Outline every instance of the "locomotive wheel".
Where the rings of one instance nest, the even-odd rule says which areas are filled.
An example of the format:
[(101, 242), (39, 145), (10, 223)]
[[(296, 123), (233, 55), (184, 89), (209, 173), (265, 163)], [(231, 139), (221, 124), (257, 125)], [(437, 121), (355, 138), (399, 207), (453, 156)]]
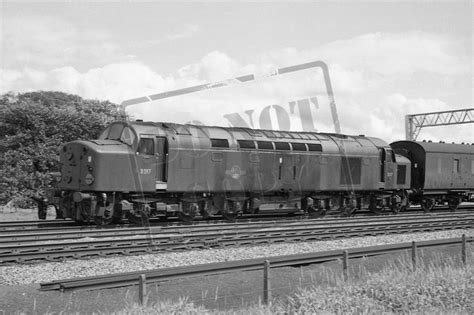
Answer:
[(195, 216), (187, 214), (180, 212), (178, 213), (178, 217), (181, 221), (185, 222), (189, 222), (194, 221), (192, 220), (196, 217)]
[(347, 216), (348, 217), (354, 215), (357, 210), (357, 203), (355, 199), (346, 199), (343, 206), (340, 209), (342, 213), (343, 216)]
[(210, 219), (212, 217), (211, 213), (206, 210), (208, 209), (202, 209), (201, 212), (203, 219)]
[(113, 218), (112, 216), (108, 218), (103, 217), (99, 216), (94, 216), (94, 221), (96, 224), (97, 225), (106, 225), (110, 224), (113, 220)]
[(197, 203), (195, 202), (183, 202), (182, 205), (182, 211), (178, 212), (178, 216), (181, 221), (188, 222), (192, 221), (196, 216), (199, 211), (199, 207)]
[(89, 223), (91, 218), (90, 213), (91, 213), (90, 208), (91, 208), (89, 204), (83, 203), (79, 203), (76, 208), (76, 211), (80, 212), (78, 213), (75, 221), (79, 223)]
[(326, 211), (330, 211), (334, 210), (334, 201), (331, 199), (326, 199), (324, 202), (324, 211), (325, 209), (324, 213), (328, 212)]
[(431, 211), (434, 208), (435, 204), (435, 200), (430, 198), (427, 198), (422, 200), (421, 205), (422, 208), (426, 213)]
[(397, 202), (391, 205), (391, 209), (392, 213), (397, 214), (402, 210), (402, 206), (400, 202)]
[(94, 219), (95, 224), (98, 225), (106, 225), (110, 224), (113, 220), (113, 218), (106, 218), (99, 216), (95, 216)]
[(149, 219), (151, 212), (151, 208), (149, 204), (143, 203), (134, 203), (133, 206), (133, 211), (126, 212), (126, 216), (129, 222), (132, 223), (143, 226), (145, 226), (149, 225)]
[(201, 214), (204, 219), (208, 219), (210, 218), (218, 212), (218, 211), (216, 208), (216, 207), (212, 201), (205, 201), (200, 204), (200, 210)]
[(382, 208), (374, 207), (373, 208), (369, 208), (369, 210), (373, 213), (377, 215), (379, 215), (383, 213), (383, 209)]
[(342, 214), (344, 216), (348, 217), (354, 215), (357, 210), (357, 207), (353, 205), (348, 205), (341, 208)]
[(326, 214), (326, 210), (321, 208), (316, 208), (313, 206), (309, 206), (306, 211), (312, 217), (318, 218), (322, 217)]
[(460, 200), (457, 198), (453, 198), (448, 200), (448, 206), (450, 210), (454, 212), (455, 211), (456, 211), (460, 203)]
[(229, 221), (235, 221), (241, 209), (240, 202), (233, 201), (231, 200), (227, 200), (224, 204), (223, 210), (221, 211), (224, 218)]
[(114, 207), (112, 203), (107, 202), (105, 206), (104, 213), (104, 215), (102, 216), (94, 216), (94, 221), (96, 224), (97, 225), (107, 225), (111, 223), (114, 219), (113, 215), (114, 213)]
[(369, 210), (373, 213), (377, 215), (380, 215), (386, 212), (386, 208), (383, 201), (384, 200), (378, 199), (374, 196), (372, 196), (370, 200), (369, 206)]
[(308, 205), (305, 210), (308, 214), (309, 216), (317, 218), (323, 217), (326, 213), (326, 209), (325, 209), (322, 207), (315, 207), (314, 204), (310, 204), (312, 205)]
[(148, 225), (149, 221), (149, 217), (148, 216), (145, 212), (141, 211), (138, 213), (127, 212), (126, 216), (130, 223), (133, 223), (139, 225), (144, 226)]

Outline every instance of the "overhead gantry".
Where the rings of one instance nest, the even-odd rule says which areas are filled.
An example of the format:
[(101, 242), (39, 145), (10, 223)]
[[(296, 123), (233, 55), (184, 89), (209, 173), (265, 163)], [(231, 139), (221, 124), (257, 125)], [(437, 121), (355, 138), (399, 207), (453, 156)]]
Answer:
[(474, 108), (464, 109), (457, 110), (434, 112), (417, 114), (405, 115), (406, 139), (415, 141), (420, 132), (421, 128), (428, 127), (439, 126), (454, 125), (470, 123), (474, 123)]

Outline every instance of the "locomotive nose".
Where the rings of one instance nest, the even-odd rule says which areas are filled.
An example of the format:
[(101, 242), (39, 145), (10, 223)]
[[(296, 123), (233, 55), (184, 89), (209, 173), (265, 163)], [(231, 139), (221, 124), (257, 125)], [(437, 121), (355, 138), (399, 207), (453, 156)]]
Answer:
[(89, 184), (93, 181), (93, 177), (91, 173), (93, 168), (93, 151), (88, 143), (81, 141), (75, 141), (64, 145), (60, 153), (61, 173), (61, 180), (59, 184), (60, 188), (65, 189), (70, 189), (79, 190), (82, 184)]

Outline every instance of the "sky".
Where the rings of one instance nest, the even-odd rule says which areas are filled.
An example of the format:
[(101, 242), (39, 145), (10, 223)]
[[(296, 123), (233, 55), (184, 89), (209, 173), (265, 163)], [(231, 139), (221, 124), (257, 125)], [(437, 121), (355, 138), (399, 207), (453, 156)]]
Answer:
[[(197, 122), (219, 125), (232, 125), (228, 115), (236, 114), (252, 127), (301, 130), (310, 125), (315, 131), (334, 132), (335, 124), (321, 70), (317, 68), (290, 74), (268, 77), (275, 69), (315, 61), (322, 61), (328, 65), (340, 127), (343, 133), (372, 135), (389, 142), (405, 138), (404, 116), (411, 114), (473, 107), (473, 1), (453, 1), (384, 1), (372, 2), (350, 1), (271, 1), (257, 2), (211, 1), (148, 2), (124, 1), (93, 2), (89, 1), (67, 2), (1, 1), (0, 9), (0, 93), (51, 90), (75, 94), (90, 99), (109, 100), (118, 104), (129, 99), (211, 82), (226, 80), (242, 75), (258, 73), (259, 79), (244, 83), (226, 81), (229, 86), (131, 106), (126, 109), (133, 117), (154, 121)], [(428, 128), (421, 130), (418, 140), (474, 142), (474, 124)]]

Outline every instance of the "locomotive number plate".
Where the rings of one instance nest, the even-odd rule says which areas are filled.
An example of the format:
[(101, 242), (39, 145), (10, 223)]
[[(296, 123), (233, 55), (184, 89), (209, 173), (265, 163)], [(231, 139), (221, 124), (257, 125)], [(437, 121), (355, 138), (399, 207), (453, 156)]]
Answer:
[(151, 169), (140, 169), (140, 175), (147, 175), (151, 174)]

